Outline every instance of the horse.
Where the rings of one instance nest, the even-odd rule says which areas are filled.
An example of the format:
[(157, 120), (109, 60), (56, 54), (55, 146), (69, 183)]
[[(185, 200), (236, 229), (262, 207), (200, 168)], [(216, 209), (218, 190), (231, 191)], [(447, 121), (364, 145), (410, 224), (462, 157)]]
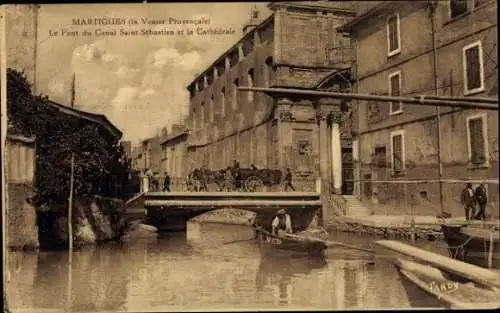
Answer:
[(222, 191), (224, 188), (224, 170), (213, 171), (206, 169), (194, 169), (188, 176), (188, 190), (193, 191), (208, 191), (208, 185), (215, 184), (217, 187), (218, 191)]

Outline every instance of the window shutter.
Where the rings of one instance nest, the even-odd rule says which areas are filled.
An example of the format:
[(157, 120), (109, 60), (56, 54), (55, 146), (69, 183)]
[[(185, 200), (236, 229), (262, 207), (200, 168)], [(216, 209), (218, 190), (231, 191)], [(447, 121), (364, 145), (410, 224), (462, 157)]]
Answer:
[(393, 167), (395, 172), (398, 172), (402, 170), (402, 136), (400, 135), (396, 135), (398, 136), (393, 136)]
[(472, 163), (476, 164), (480, 164), (485, 162), (485, 149), (482, 119), (478, 118), (476, 119), (472, 119), (469, 121), (470, 137), (471, 161)]
[(388, 20), (389, 41), (389, 51), (393, 51), (398, 49), (398, 43), (397, 24), (397, 18), (398, 17), (394, 16)]
[[(399, 74), (391, 77), (391, 82), (390, 80), (391, 86), (391, 96), (400, 96), (400, 76)], [(392, 112), (399, 111), (401, 108), (401, 103), (399, 102), (391, 102), (391, 110)]]
[(463, 14), (467, 12), (468, 10), (467, 1), (469, 0), (450, 0), (450, 6), (451, 14), (451, 18), (453, 18)]
[(476, 46), (466, 50), (465, 55), (466, 53), (466, 65), (467, 89), (470, 90), (478, 88), (481, 86), (480, 76), (479, 47)]
[(226, 100), (225, 97), (225, 88), (222, 88), (221, 93), (220, 91), (221, 114), (223, 118), (225, 115), (225, 105), (226, 107), (225, 100)]

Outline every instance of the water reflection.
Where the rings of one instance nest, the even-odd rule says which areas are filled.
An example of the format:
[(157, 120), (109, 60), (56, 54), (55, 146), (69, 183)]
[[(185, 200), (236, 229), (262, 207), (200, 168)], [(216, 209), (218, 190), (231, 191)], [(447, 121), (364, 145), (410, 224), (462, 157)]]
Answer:
[(276, 299), (275, 303), (281, 305), (287, 305), (292, 304), (292, 299), (294, 278), (297, 277), (308, 275), (315, 269), (319, 269), (324, 268), (327, 264), (325, 257), (317, 257), (305, 256), (291, 257), (287, 255), (280, 254), (278, 250), (275, 256), (265, 249), (261, 249), (261, 258), (259, 267), (256, 274), (256, 287), (258, 291), (263, 291), (265, 287), (272, 287), (276, 294)]
[(8, 252), (10, 280), (7, 286), (7, 293), (10, 306), (15, 309), (30, 309), (34, 312), (62, 310), (81, 311), (166, 311), (220, 309), (244, 309), (248, 310), (280, 308), (316, 309), (389, 308), (409, 308), (411, 304), (391, 260), (378, 259), (375, 265), (368, 265), (366, 260), (352, 258), (352, 253), (335, 248), (328, 250), (326, 257), (300, 256), (272, 249), (266, 249), (252, 240), (253, 232), (249, 227), (217, 225), (191, 225), (186, 233), (170, 233), (154, 239), (132, 241), (122, 244), (113, 244), (74, 252), (72, 266), (68, 266), (68, 254), (64, 252), (46, 252), (35, 254)]
[(119, 274), (119, 269), (115, 264), (127, 256), (122, 251), (111, 246), (106, 249), (88, 249), (74, 253), (71, 266), (67, 261), (68, 255), (60, 253), (41, 254), (38, 259), (38, 268), (42, 270), (37, 271), (34, 292), (33, 306), (39, 308), (51, 308), (54, 304), (54, 299), (60, 299), (62, 307), (77, 311), (116, 310), (123, 310), (127, 295), (127, 277)]

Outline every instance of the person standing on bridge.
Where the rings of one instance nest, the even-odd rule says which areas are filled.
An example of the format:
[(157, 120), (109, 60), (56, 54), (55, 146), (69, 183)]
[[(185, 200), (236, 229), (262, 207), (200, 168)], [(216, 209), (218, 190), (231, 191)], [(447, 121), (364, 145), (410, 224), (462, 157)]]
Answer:
[(233, 190), (233, 177), (231, 169), (232, 168), (228, 166), (225, 171), (224, 176), (224, 190), (229, 191), (229, 192)]
[(286, 168), (284, 180), (283, 182), (284, 186), (284, 191), (287, 191), (289, 187), (293, 191), (295, 191), (295, 189), (292, 184), (292, 172), (291, 174), (290, 168)]
[(165, 176), (164, 180), (163, 189), (164, 193), (165, 191), (167, 192), (171, 192), (170, 186), (171, 182), (171, 179), (167, 172), (167, 171), (164, 172)]
[(233, 163), (232, 173), (233, 175), (233, 181), (235, 189), (240, 190), (241, 192), (242, 183), (240, 166), (239, 162), (236, 160), (234, 160)]
[(285, 232), (286, 233), (292, 233), (292, 224), (290, 215), (286, 213), (285, 209), (280, 209), (272, 222), (272, 233), (279, 236), (283, 236)]
[(199, 191), (204, 190), (204, 191), (208, 191), (208, 179), (209, 171), (205, 165), (203, 165), (200, 169), (200, 187)]

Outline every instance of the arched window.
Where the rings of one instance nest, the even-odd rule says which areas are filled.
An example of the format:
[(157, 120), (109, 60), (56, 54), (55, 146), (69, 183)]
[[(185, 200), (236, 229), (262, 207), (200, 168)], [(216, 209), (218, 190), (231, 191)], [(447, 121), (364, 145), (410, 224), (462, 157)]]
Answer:
[(225, 108), (226, 104), (225, 103), (226, 97), (225, 92), (225, 88), (222, 88), (221, 92), (220, 93), (221, 112), (221, 116), (224, 117), (225, 115)]
[(239, 79), (235, 79), (233, 83), (232, 98), (232, 106), (233, 110), (237, 110), (238, 100), (238, 95)]
[(196, 129), (197, 125), (196, 124), (196, 109), (193, 105), (192, 111), (192, 115), (191, 120), (192, 118), (192, 126), (193, 130)]
[(273, 61), (272, 57), (268, 57), (265, 62), (264, 67), (263, 65), (264, 73), (264, 83), (265, 87), (269, 87), (270, 84), (272, 79), (273, 69)]
[[(254, 85), (254, 70), (252, 69), (251, 68), (248, 72), (248, 76), (247, 81), (248, 79), (248, 85), (249, 87), (253, 87)], [(248, 100), (249, 102), (253, 102), (254, 98), (254, 92), (250, 91), (248, 93)]]

